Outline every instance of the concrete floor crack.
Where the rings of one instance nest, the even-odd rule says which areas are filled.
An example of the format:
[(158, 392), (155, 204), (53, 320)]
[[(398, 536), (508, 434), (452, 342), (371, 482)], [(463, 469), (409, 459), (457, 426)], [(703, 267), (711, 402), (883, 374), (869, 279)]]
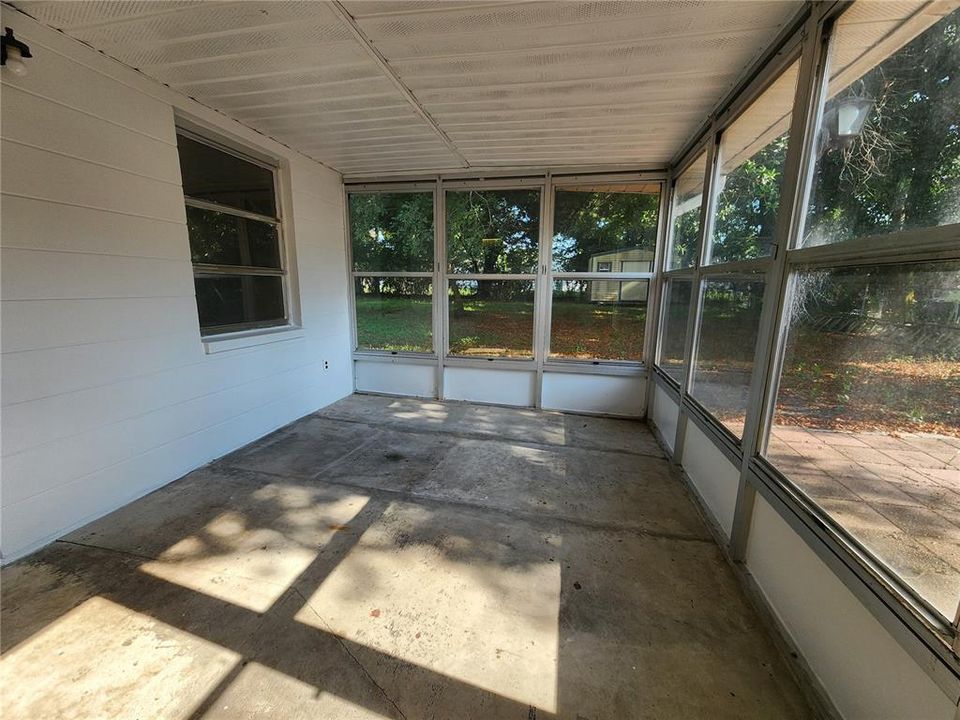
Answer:
[(335, 633), (332, 628), (323, 617), (318, 613), (309, 600), (297, 587), (292, 590), (301, 598), (304, 603), (323, 625), (325, 629), (330, 635), (355, 663), (364, 675), (379, 691), (395, 710), (402, 720), (407, 720), (406, 716), (400, 708), (398, 704), (376, 680), (359, 659), (350, 649), (340, 636)]

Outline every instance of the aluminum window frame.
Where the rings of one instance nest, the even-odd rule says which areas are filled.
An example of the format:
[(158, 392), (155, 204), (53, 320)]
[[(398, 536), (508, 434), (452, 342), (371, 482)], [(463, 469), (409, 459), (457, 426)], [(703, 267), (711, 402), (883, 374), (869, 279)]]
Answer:
[[(539, 332), (542, 326), (542, 310), (543, 240), (545, 228), (545, 214), (548, 210), (546, 199), (548, 180), (546, 175), (538, 177), (442, 181), (442, 196), (443, 235), (437, 238), (443, 249), (443, 264), (441, 268), (443, 304), (441, 309), (444, 337), (444, 343), (441, 355), (443, 367), (477, 367), (507, 369), (535, 369), (539, 375), (542, 371), (543, 357)], [(448, 240), (446, 231), (447, 205), (447, 192), (492, 191), (507, 191), (514, 190), (524, 191), (535, 190), (539, 192), (540, 215), (537, 237), (537, 261), (533, 273), (462, 273), (452, 272), (448, 262)], [(531, 357), (513, 357), (482, 355), (456, 355), (450, 353), (450, 304), (448, 296), (451, 281), (472, 281), (491, 280), (532, 282), (534, 293), (534, 319), (531, 343)], [(536, 407), (540, 407), (540, 388), (542, 383), (538, 381)]]
[[(814, 152), (829, 75), (829, 50), (835, 22), (852, 3), (827, 1), (807, 5), (787, 36), (781, 36), (754, 76), (720, 104), (698, 138), (686, 146), (672, 167), (685, 169), (705, 147), (709, 150), (705, 210), (709, 222), (701, 218), (700, 262), (694, 268), (660, 269), (662, 293), (671, 278), (693, 279), (695, 291), (688, 320), (685, 353), (687, 372), (682, 383), (676, 383), (659, 365), (659, 354), (650, 378), (678, 402), (679, 410), (672, 462), (682, 464), (686, 421), (693, 420), (741, 471), (732, 533), (726, 548), (733, 563), (743, 565), (756, 492), (761, 494), (954, 703), (960, 702), (960, 609), (952, 619), (935, 612), (908, 585), (874, 557), (760, 453), (772, 423), (789, 322), (788, 310), (796, 271), (801, 268), (824, 269), (923, 261), (960, 260), (960, 224), (923, 228), (805, 248), (799, 247), (816, 158)], [(705, 238), (712, 234), (719, 131), (741, 112), (800, 55), (800, 66), (790, 123), (790, 141), (781, 189), (781, 207), (771, 257), (761, 259), (767, 262), (765, 293), (743, 440), (731, 448), (721, 423), (703, 412), (687, 393), (695, 354), (704, 278), (732, 267), (730, 262), (704, 268)], [(913, 22), (930, 4), (923, 2), (904, 23)], [(662, 296), (658, 335), (662, 331), (665, 300)]]
[[(656, 324), (661, 266), (669, 212), (667, 187), (670, 175), (668, 169), (637, 169), (590, 168), (557, 175), (548, 170), (524, 173), (478, 173), (476, 177), (466, 177), (461, 173), (438, 173), (429, 178), (419, 177), (378, 181), (345, 182), (343, 186), (343, 219), (351, 342), (353, 361), (396, 362), (418, 365), (436, 365), (436, 398), (444, 398), (444, 370), (449, 367), (536, 371), (535, 406), (541, 408), (544, 375), (550, 373), (645, 377), (649, 380), (652, 352), (656, 345)], [(642, 361), (562, 359), (549, 357), (549, 328), (552, 296), (552, 249), (554, 187), (585, 183), (614, 185), (629, 182), (659, 183), (658, 225), (651, 271), (646, 273), (619, 273), (630, 279), (648, 279), (649, 286)], [(536, 273), (504, 274), (447, 273), (446, 257), (446, 190), (526, 190), (539, 188), (541, 200), (541, 216)], [(459, 279), (525, 280), (534, 282), (534, 358), (479, 357), (450, 355), (446, 350), (449, 345), (449, 302), (437, 292), (450, 281)], [(349, 195), (359, 193), (418, 192), (431, 190), (434, 194), (434, 267), (431, 273), (353, 271), (349, 208)], [(433, 277), (433, 319), (434, 353), (357, 349), (356, 303), (352, 286), (355, 276), (373, 277), (390, 275)], [(610, 280), (614, 273), (599, 273), (601, 280)]]
[(175, 137), (181, 136), (217, 151), (270, 171), (276, 216), (258, 214), (212, 201), (193, 197), (183, 193), (185, 207), (193, 207), (272, 225), (277, 229), (278, 268), (193, 262), (191, 249), (191, 262), (194, 280), (200, 275), (230, 277), (279, 277), (281, 282), (281, 300), (283, 308), (283, 317), (275, 320), (252, 321), (213, 326), (200, 327), (200, 337), (205, 342), (245, 331), (292, 327), (291, 316), (292, 301), (289, 277), (287, 238), (284, 231), (283, 204), (281, 189), (282, 180), (279, 166), (244, 152), (207, 135), (184, 126), (178, 122), (175, 126)]
[(960, 593), (957, 598), (957, 609), (953, 618), (946, 617), (881, 561), (864, 544), (838, 523), (770, 461), (764, 454), (774, 424), (777, 397), (786, 350), (791, 318), (789, 311), (799, 273), (808, 270), (825, 270), (934, 261), (960, 260), (960, 223), (899, 231), (818, 246), (800, 247), (806, 222), (806, 212), (817, 160), (814, 150), (824, 110), (831, 69), (831, 45), (837, 21), (845, 7), (824, 16), (816, 49), (818, 71), (811, 94), (800, 175), (796, 182), (796, 197), (787, 248), (782, 259), (778, 312), (770, 334), (772, 340), (758, 421), (753, 461), (764, 464), (764, 474), (804, 497), (813, 506), (813, 512), (829, 531), (830, 540), (848, 549), (855, 548), (859, 575), (878, 582), (899, 601), (900, 605), (921, 619), (926, 628), (956, 644), (958, 623), (960, 619)]
[[(383, 183), (343, 184), (342, 189), (344, 208), (345, 254), (347, 271), (348, 307), (351, 323), (351, 356), (353, 360), (374, 360), (386, 358), (405, 358), (418, 363), (424, 359), (435, 360), (438, 356), (437, 313), (435, 297), (438, 291), (438, 277), (440, 265), (438, 258), (438, 228), (437, 224), (438, 184), (434, 182), (398, 183)], [(433, 227), (433, 269), (429, 271), (358, 271), (354, 269), (350, 205), (350, 195), (411, 194), (432, 193)], [(355, 283), (358, 278), (378, 278), (382, 277), (431, 278), (431, 339), (433, 347), (431, 352), (413, 351), (394, 351), (381, 349), (359, 348)]]
[[(712, 172), (712, 161), (709, 143), (706, 138), (693, 147), (682, 165), (671, 173), (671, 181), (669, 185), (669, 196), (667, 206), (667, 224), (664, 254), (663, 271), (664, 275), (686, 272), (693, 273), (700, 263), (700, 252), (703, 240), (702, 226), (703, 218), (703, 207), (708, 201), (708, 177)], [(700, 195), (700, 224), (698, 228), (697, 251), (689, 265), (678, 267), (670, 267), (675, 239), (676, 186), (682, 176), (698, 162), (701, 156), (704, 158), (704, 177)]]
[[(614, 375), (643, 375), (650, 364), (651, 336), (655, 331), (656, 305), (653, 300), (657, 292), (658, 270), (662, 253), (666, 212), (664, 198), (667, 193), (668, 173), (637, 172), (633, 173), (590, 175), (582, 174), (548, 178), (547, 190), (551, 197), (550, 217), (545, 239), (544, 257), (541, 267), (545, 276), (545, 323), (543, 342), (544, 365), (547, 371), (562, 372), (583, 372), (587, 374), (604, 374), (598, 368), (602, 368)], [(650, 272), (601, 271), (585, 272), (558, 272), (553, 269), (553, 242), (555, 234), (555, 222), (554, 209), (557, 191), (581, 185), (585, 182), (601, 187), (629, 183), (643, 183), (656, 184), (658, 189), (656, 230)], [(639, 360), (621, 360), (605, 358), (580, 359), (574, 358), (551, 357), (553, 283), (557, 280), (588, 280), (614, 282), (637, 280), (648, 280), (647, 297), (644, 324), (644, 337)]]

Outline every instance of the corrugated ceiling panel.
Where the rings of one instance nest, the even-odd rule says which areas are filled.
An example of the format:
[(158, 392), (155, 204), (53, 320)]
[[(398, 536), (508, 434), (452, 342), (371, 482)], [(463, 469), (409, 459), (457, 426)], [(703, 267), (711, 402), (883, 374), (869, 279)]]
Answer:
[(72, 30), (139, 17), (160, 15), (190, 7), (194, 4), (193, 0), (115, 0), (104, 2), (64, 2), (60, 0), (32, 0), (15, 4), (55, 29)]
[(23, 0), (14, 3), (34, 16), (173, 87), (348, 174), (369, 174), (463, 167), (462, 156), (472, 165), (587, 165), (665, 162), (799, 6), (799, 1), (717, 3), (704, 0), (577, 2), (531, 2), (383, 0), (345, 2), (347, 16), (325, 2), (58, 2)]

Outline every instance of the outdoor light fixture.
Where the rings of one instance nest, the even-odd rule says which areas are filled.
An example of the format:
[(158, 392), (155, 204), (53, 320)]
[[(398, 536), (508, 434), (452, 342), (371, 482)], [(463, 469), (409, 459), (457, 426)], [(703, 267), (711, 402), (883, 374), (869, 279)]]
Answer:
[(16, 39), (12, 28), (6, 27), (4, 36), (0, 36), (0, 66), (4, 66), (16, 75), (21, 76), (26, 74), (26, 67), (23, 60), (32, 56), (28, 45)]
[(833, 107), (825, 112), (823, 120), (822, 150), (847, 147), (860, 135), (868, 117), (875, 104), (874, 99), (867, 97), (849, 96), (837, 101)]

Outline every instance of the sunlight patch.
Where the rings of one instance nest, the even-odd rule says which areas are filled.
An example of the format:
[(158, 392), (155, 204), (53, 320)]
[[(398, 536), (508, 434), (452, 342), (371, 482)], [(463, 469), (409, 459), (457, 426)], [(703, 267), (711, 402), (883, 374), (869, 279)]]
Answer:
[[(100, 597), (93, 597), (65, 614), (5, 655), (0, 662), (0, 686), (4, 687), (2, 713), (4, 717), (37, 718), (89, 717), (94, 718), (130, 718), (187, 717), (234, 667), (241, 659), (238, 654), (155, 619)], [(21, 691), (27, 680), (29, 689)]]
[(318, 497), (317, 488), (274, 484), (260, 489), (253, 496), (281, 509), (275, 516), (258, 518), (255, 514), (245, 515), (232, 510), (223, 512), (206, 525), (201, 532), (184, 538), (163, 552), (157, 560), (144, 562), (139, 568), (144, 572), (172, 583), (257, 612), (268, 611), (317, 557), (318, 549), (325, 545), (339, 532), (343, 531), (369, 500), (365, 495), (349, 494), (330, 501), (329, 496)]
[(463, 684), (550, 712), (555, 711), (561, 566), (555, 559), (560, 538), (549, 534), (515, 545), (507, 538), (484, 530), (447, 516), (422, 507), (394, 503), (327, 577), (295, 617), (304, 624), (335, 633), (346, 640), (436, 673), (441, 686), (448, 677), (452, 692)]

